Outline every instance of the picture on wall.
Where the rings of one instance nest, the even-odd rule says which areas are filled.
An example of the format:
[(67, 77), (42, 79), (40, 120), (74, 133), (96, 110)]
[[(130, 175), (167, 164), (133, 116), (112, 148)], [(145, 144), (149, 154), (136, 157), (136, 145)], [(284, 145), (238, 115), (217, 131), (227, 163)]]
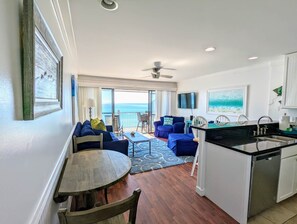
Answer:
[(23, 23), (22, 36), (23, 50), (22, 48), (23, 56), (23, 120), (32, 120), (36, 118), (62, 109), (63, 104), (62, 101), (63, 85), (62, 81), (63, 75), (63, 56), (49, 28), (41, 14), (36, 4), (34, 4), (34, 0), (23, 0)]
[(240, 86), (242, 87), (237, 87), (227, 88), (208, 90), (207, 95), (207, 112), (213, 114), (235, 115), (245, 114), (246, 116), (247, 90), (247, 86)]

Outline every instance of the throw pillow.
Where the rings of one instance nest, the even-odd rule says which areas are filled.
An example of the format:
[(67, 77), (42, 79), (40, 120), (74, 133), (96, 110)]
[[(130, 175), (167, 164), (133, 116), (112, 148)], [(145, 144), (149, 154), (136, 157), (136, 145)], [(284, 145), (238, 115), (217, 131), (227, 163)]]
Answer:
[(91, 128), (87, 126), (86, 126), (82, 128), (81, 132), (81, 136), (95, 135), (95, 134)]
[(96, 118), (91, 120), (91, 125), (93, 129), (98, 130), (107, 131), (106, 127), (102, 119), (101, 121), (99, 118)]
[(163, 125), (172, 125), (173, 123), (173, 118), (165, 117), (164, 116), (164, 121)]

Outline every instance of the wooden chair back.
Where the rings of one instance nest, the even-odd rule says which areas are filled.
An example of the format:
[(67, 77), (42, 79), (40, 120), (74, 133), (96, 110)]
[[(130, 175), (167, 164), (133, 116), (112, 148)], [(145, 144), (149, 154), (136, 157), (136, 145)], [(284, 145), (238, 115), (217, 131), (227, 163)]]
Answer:
[(89, 142), (99, 142), (98, 149), (103, 149), (103, 135), (102, 133), (99, 135), (93, 135), (85, 136), (81, 137), (73, 136), (73, 144), (74, 142), (73, 147), (74, 147), (73, 151), (75, 154), (78, 150), (78, 144)]
[(97, 207), (84, 211), (70, 212), (65, 209), (60, 209), (58, 213), (60, 224), (103, 224), (112, 223), (117, 224), (126, 223), (123, 214), (124, 212), (129, 211), (129, 224), (135, 224), (136, 219), (137, 207), (139, 198), (141, 191), (138, 187), (130, 197), (116, 202)]

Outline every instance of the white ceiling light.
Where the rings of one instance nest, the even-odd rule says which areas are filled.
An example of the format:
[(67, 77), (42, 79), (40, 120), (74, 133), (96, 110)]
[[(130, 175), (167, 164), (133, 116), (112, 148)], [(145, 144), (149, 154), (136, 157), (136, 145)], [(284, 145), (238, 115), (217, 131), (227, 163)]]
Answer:
[(204, 50), (207, 52), (211, 52), (216, 50), (216, 48), (214, 47), (209, 47)]
[(248, 60), (255, 60), (259, 58), (256, 56), (251, 56), (253, 57), (249, 57)]
[(112, 11), (116, 10), (118, 7), (118, 3), (112, 0), (98, 0), (101, 1), (101, 5), (103, 8), (107, 10)]

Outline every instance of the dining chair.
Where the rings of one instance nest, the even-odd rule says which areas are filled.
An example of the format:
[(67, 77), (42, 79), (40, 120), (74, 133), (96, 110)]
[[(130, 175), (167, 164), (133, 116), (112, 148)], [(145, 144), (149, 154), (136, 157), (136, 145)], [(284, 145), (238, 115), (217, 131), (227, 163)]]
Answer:
[[(100, 224), (121, 224), (128, 223), (135, 224), (136, 220), (137, 207), (139, 198), (141, 191), (138, 187), (129, 198), (125, 199), (108, 204), (103, 205), (99, 207), (95, 207), (88, 210), (71, 212), (65, 208), (58, 211), (58, 215), (60, 224), (95, 224), (93, 223)], [(129, 219), (127, 223), (125, 219), (123, 213), (129, 210)]]
[(138, 123), (137, 126), (136, 130), (137, 132), (139, 127), (141, 124), (141, 132), (143, 132), (143, 131), (147, 126), (148, 128), (149, 120), (149, 115), (148, 113), (142, 114), (139, 112), (137, 112)]
[(227, 116), (223, 115), (219, 115), (215, 120), (216, 124), (220, 125), (224, 125), (230, 122), (230, 120)]
[[(193, 176), (196, 165), (197, 167), (198, 165), (199, 147), (199, 142), (198, 129), (193, 129), (192, 127), (192, 132), (194, 136), (193, 142), (194, 141), (198, 143), (198, 144), (193, 163), (191, 172), (191, 176)], [(192, 121), (192, 125), (198, 127), (202, 127), (208, 123), (207, 119), (202, 116), (195, 116)]]
[(73, 144), (74, 142), (73, 147), (74, 147), (73, 151), (74, 153), (78, 151), (78, 147), (77, 146), (78, 144), (82, 144), (88, 142), (99, 142), (98, 149), (103, 149), (103, 133), (99, 134), (101, 135), (89, 135), (80, 137), (74, 136), (73, 137)]
[(249, 119), (246, 115), (242, 114), (240, 115), (239, 115), (237, 119), (237, 123), (242, 124), (244, 124), (248, 122), (249, 120)]

